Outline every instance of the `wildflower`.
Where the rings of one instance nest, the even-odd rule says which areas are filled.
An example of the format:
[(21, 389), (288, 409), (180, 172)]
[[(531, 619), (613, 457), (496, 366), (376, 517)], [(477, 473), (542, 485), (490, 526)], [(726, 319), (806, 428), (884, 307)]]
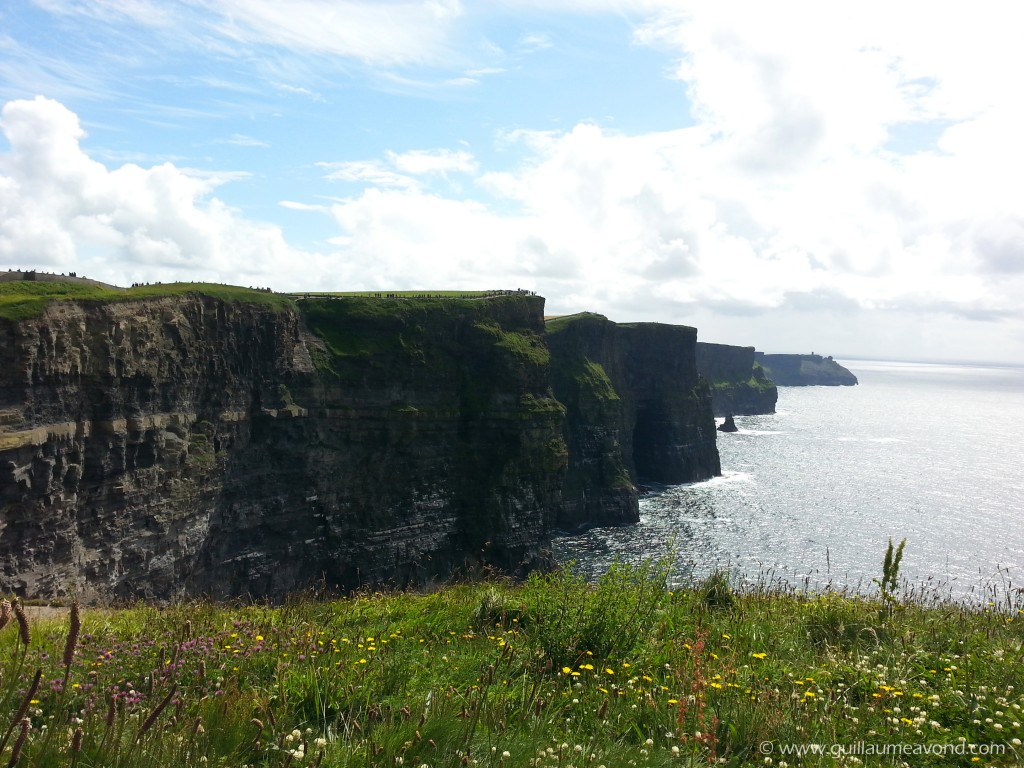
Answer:
[(767, 657), (767, 653), (761, 652), (759, 653), (752, 653), (751, 656), (756, 659), (761, 660), (765, 659)]

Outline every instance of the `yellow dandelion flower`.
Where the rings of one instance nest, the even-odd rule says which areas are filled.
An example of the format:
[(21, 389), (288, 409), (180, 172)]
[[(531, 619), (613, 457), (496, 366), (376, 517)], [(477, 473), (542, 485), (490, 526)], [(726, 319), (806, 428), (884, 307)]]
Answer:
[(763, 652), (759, 652), (761, 653), (752, 653), (751, 656), (756, 659), (762, 660), (766, 658), (767, 654)]
[(572, 673), (572, 669), (571, 668), (566, 666), (562, 668), (562, 673), (566, 675), (570, 675)]

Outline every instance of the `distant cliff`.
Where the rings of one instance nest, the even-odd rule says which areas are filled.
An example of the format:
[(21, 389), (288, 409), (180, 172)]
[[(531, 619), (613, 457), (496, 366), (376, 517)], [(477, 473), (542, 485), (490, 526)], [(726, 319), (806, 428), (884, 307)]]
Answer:
[(547, 321), (548, 341), (552, 356), (552, 384), (556, 398), (568, 408), (565, 425), (569, 454), (569, 463), (558, 524), (565, 528), (629, 523), (638, 520), (637, 482), (643, 480), (667, 483), (693, 482), (721, 474), (710, 395), (706, 382), (698, 374), (696, 364), (696, 332), (694, 328), (653, 323), (616, 324), (599, 315), (587, 313)]
[(769, 414), (774, 413), (778, 396), (777, 387), (756, 360), (754, 348), (698, 342), (696, 346), (697, 370), (710, 382), (714, 416)]
[(758, 352), (756, 356), (757, 361), (766, 371), (769, 377), (779, 386), (806, 386), (817, 385), (834, 386), (857, 385), (858, 381), (855, 375), (829, 357), (824, 357), (814, 354), (766, 354)]
[[(491, 567), (520, 574), (544, 561), (554, 525), (635, 521), (637, 478), (683, 483), (719, 472), (707, 387), (696, 373), (693, 329), (653, 324), (618, 326), (601, 318), (546, 334), (542, 298), (519, 294), (481, 298), (307, 298), (295, 301), (268, 293), (220, 286), (148, 286), (127, 290), (92, 284), (58, 285), (45, 282), (0, 285), (0, 591), (33, 597), (166, 598), (182, 595), (278, 597), (315, 583), (334, 588), (422, 582)], [(552, 396), (554, 381), (566, 404)]]

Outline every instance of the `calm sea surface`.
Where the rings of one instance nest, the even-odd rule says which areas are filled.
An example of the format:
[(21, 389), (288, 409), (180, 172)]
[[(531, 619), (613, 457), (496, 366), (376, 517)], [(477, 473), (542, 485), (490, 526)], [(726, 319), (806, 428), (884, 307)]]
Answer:
[(614, 558), (631, 560), (663, 554), (673, 538), (680, 557), (680, 580), (722, 567), (731, 570), (737, 581), (749, 583), (770, 575), (796, 585), (832, 585), (866, 592), (879, 574), (887, 540), (907, 539), (901, 574), (912, 584), (941, 585), (928, 591), (977, 596), (994, 585), (1004, 592), (1024, 584), (1024, 368), (934, 364), (852, 361), (843, 363), (859, 377), (859, 387), (780, 387), (776, 415), (736, 417), (739, 433), (718, 435), (724, 476), (703, 483), (659, 488), (641, 501), (641, 522), (634, 527), (593, 529), (581, 535), (556, 538), (555, 555), (563, 562), (574, 560), (590, 576), (602, 572)]

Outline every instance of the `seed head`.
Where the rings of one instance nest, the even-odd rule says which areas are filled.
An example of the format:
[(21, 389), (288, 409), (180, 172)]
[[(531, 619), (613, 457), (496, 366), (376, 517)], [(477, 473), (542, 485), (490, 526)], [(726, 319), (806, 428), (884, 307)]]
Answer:
[(19, 626), (19, 633), (22, 644), (27, 647), (31, 641), (31, 632), (27, 618), (22, 605), (20, 601), (13, 604), (13, 608), (15, 616)]
[(78, 601), (76, 601), (72, 603), (70, 611), (70, 625), (63, 656), (63, 664), (65, 668), (69, 668), (73, 662), (81, 628), (81, 621)]

